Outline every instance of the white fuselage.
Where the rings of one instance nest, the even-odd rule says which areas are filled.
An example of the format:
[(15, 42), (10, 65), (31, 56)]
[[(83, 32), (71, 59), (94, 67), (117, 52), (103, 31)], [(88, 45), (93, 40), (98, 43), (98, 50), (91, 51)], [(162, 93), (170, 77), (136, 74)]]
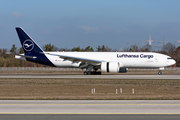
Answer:
[(159, 68), (173, 65), (174, 63), (175, 65), (175, 61), (169, 56), (158, 53), (148, 52), (45, 52), (48, 53), (55, 54), (59, 56), (55, 56), (50, 55), (46, 54), (46, 57), (57, 67), (76, 67), (78, 68), (80, 64), (80, 62), (78, 63), (73, 63), (72, 61), (66, 60), (63, 59), (59, 57), (60, 56), (63, 55), (71, 56), (77, 58), (85, 58), (91, 60), (103, 61), (110, 62), (117, 62), (121, 63), (121, 67), (128, 68)]

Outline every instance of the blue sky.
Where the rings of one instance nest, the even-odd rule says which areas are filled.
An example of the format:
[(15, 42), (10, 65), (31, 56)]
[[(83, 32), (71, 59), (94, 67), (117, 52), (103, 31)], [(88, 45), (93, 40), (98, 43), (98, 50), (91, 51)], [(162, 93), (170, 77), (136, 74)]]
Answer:
[(109, 47), (113, 49), (120, 49), (128, 47), (132, 44), (140, 45), (140, 48), (143, 44), (147, 44), (146, 40), (148, 40), (150, 34), (152, 40), (155, 41), (151, 44), (155, 47), (163, 45), (157, 42), (162, 41), (164, 36), (167, 42), (171, 42), (179, 46), (176, 41), (180, 40), (180, 0), (0, 0), (0, 37), (1, 41), (0, 48), (6, 48), (10, 49), (14, 43), (19, 49), (21, 46), (18, 38), (14, 28), (18, 26), (23, 28), (40, 46), (51, 43), (59, 48), (66, 48), (79, 47), (84, 48), (90, 45), (95, 49), (98, 46), (104, 45)]

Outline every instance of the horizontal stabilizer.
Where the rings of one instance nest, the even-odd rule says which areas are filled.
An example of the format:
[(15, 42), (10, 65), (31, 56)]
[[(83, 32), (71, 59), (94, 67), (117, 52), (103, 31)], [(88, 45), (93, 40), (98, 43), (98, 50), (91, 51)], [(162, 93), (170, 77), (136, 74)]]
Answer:
[(38, 57), (35, 56), (29, 56), (22, 54), (15, 54), (10, 52), (6, 52), (6, 54), (15, 55), (20, 56), (25, 58), (34, 59)]

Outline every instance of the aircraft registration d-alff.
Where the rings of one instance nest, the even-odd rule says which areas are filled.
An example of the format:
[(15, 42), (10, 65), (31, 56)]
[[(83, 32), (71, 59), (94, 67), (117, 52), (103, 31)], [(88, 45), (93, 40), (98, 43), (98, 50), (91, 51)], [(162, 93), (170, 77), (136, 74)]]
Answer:
[[(158, 68), (159, 70), (158, 74), (160, 75), (162, 74), (161, 70), (164, 70), (164, 67), (169, 66), (170, 66), (176, 63), (170, 56), (164, 55), (159, 53), (147, 52), (46, 52), (42, 50), (39, 46), (22, 28), (18, 27), (17, 26), (16, 30), (23, 48), (24, 50), (24, 54), (17, 54), (16, 53), (15, 58), (32, 62), (46, 65), (56, 67), (71, 68), (75, 68), (86, 69), (86, 70), (83, 75), (94, 75), (98, 74), (100, 76), (101, 72), (120, 73), (124, 73), (128, 71), (128, 68)], [(97, 71), (100, 69), (102, 71)]]

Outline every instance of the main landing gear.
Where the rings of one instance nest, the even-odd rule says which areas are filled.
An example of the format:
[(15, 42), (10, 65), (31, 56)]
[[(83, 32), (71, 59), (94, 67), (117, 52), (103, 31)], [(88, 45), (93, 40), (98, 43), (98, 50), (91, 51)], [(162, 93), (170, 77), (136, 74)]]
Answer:
[(84, 71), (84, 75), (101, 75), (101, 72), (97, 70), (100, 68), (96, 67), (95, 67), (91, 65), (87, 67), (85, 73)]
[(101, 72), (91, 71), (86, 71), (85, 70), (84, 75), (101, 75)]

